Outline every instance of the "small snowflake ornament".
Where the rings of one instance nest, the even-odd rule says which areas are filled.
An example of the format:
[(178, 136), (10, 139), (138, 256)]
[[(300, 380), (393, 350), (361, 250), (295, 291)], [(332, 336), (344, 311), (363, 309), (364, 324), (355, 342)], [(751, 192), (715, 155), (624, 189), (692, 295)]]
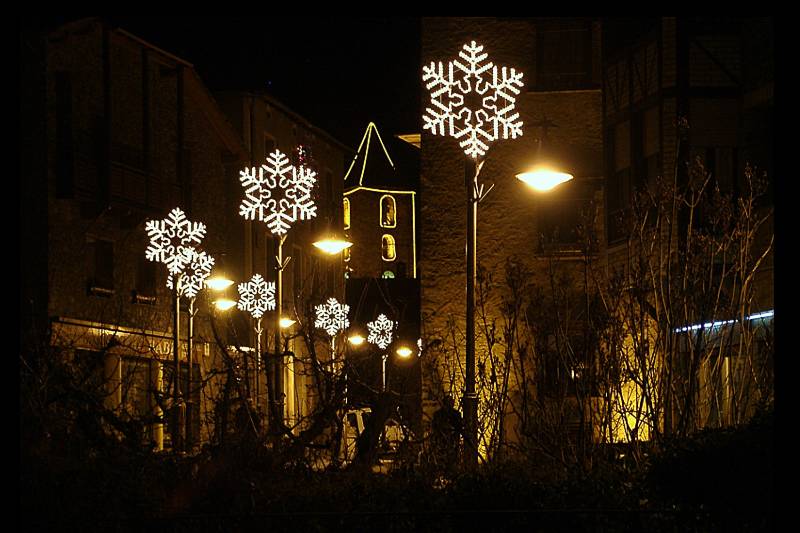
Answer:
[(337, 332), (346, 329), (349, 325), (349, 321), (347, 317), (349, 310), (349, 306), (345, 304), (340, 304), (335, 298), (331, 297), (323, 304), (315, 306), (316, 317), (315, 324), (316, 328), (324, 329), (331, 337), (335, 336)]
[[(188, 263), (184, 269), (181, 278), (179, 286), (181, 296), (185, 296), (189, 298), (194, 298), (203, 287), (204, 281), (210, 275), (214, 262), (214, 258), (202, 251), (198, 251), (193, 248), (184, 248), (183, 253), (188, 257)], [(172, 290), (173, 284), (174, 275), (170, 273), (167, 280), (167, 287)]]
[(254, 318), (258, 319), (262, 317), (265, 311), (276, 309), (275, 290), (275, 283), (266, 281), (260, 274), (254, 274), (250, 281), (238, 285), (238, 290), (240, 298), (236, 305), (238, 309), (249, 312)]
[(167, 265), (170, 274), (177, 275), (192, 261), (192, 255), (188, 249), (200, 244), (206, 232), (205, 224), (198, 222), (190, 222), (183, 211), (176, 206), (164, 220), (147, 220), (145, 228), (150, 240), (146, 252), (146, 258), (151, 261), (161, 262)]
[(379, 348), (384, 349), (391, 344), (395, 323), (387, 318), (384, 314), (380, 314), (376, 320), (367, 324), (369, 332), (368, 339), (367, 339), (369, 343), (377, 345)]
[(500, 138), (515, 138), (522, 135), (522, 123), (515, 109), (515, 97), (523, 85), (521, 72), (503, 67), (499, 69), (492, 62), (483, 62), (489, 55), (473, 40), (469, 45), (465, 44), (459, 54), (463, 62), (456, 60), (448, 63), (446, 69), (442, 62), (434, 63), (423, 67), (423, 80), (431, 94), (430, 107), (426, 108), (423, 127), (435, 135), (448, 135), (458, 140), (466, 155), (475, 159), (486, 154), (490, 143)]
[(278, 235), (285, 234), (296, 220), (308, 220), (316, 216), (316, 207), (311, 196), (312, 189), (316, 181), (316, 172), (302, 165), (298, 167), (292, 166), (286, 155), (277, 149), (267, 157), (267, 162), (259, 167), (249, 167), (240, 172), (240, 181), (245, 190), (245, 197), (241, 203), (239, 212), (245, 219), (265, 222), (272, 233)]

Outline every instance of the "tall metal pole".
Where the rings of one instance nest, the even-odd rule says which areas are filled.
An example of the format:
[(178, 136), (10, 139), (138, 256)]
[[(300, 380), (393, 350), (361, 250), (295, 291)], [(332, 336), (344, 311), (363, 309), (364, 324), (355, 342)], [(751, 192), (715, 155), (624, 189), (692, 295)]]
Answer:
[(284, 262), (282, 248), (287, 235), (279, 236), (277, 258), (276, 305), (275, 334), (274, 345), (275, 353), (273, 369), (273, 378), (272, 403), (271, 410), (274, 424), (276, 430), (281, 425), (283, 418), (283, 398), (282, 394), (283, 390), (283, 379), (282, 371), (283, 367), (281, 342), (280, 321), (282, 314), (282, 302), (283, 292), (282, 287), (283, 271), (288, 261)]
[(186, 402), (186, 448), (191, 449), (193, 442), (193, 429), (192, 424), (193, 412), (195, 407), (192, 400), (192, 387), (193, 381), (192, 377), (193, 373), (193, 321), (195, 313), (195, 299), (193, 296), (189, 301), (188, 329), (187, 346), (187, 365), (188, 369), (187, 373)]
[(263, 331), (261, 323), (261, 316), (256, 321), (255, 331), (257, 335), (255, 362), (255, 397), (256, 406), (258, 409), (260, 393), (260, 371), (261, 349), (262, 344), (261, 341)]
[(382, 389), (385, 393), (386, 389), (386, 365), (388, 358), (388, 353), (383, 355), (382, 356)]
[(476, 251), (477, 243), (477, 177), (478, 167), (474, 159), (468, 158), (465, 161), (465, 186), (467, 195), (466, 262), (467, 279), (466, 288), (466, 355), (465, 391), (463, 399), (464, 433), (464, 466), (468, 468), (476, 466), (478, 462), (477, 433), (477, 421), (478, 401), (475, 384), (475, 290), (477, 259)]
[(172, 449), (178, 452), (183, 451), (183, 433), (185, 422), (185, 406), (182, 399), (180, 389), (179, 343), (180, 307), (180, 288), (183, 275), (179, 274), (176, 278), (173, 294), (174, 305), (173, 310), (173, 352), (174, 374), (174, 384), (173, 407), (172, 412), (173, 420)]

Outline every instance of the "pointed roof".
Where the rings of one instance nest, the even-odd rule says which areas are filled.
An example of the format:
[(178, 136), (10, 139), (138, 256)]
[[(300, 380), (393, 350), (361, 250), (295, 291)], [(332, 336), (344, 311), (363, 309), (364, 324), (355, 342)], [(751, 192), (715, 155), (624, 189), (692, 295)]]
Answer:
[(344, 177), (344, 189), (346, 190), (362, 187), (382, 188), (387, 187), (404, 190), (413, 190), (413, 181), (416, 177), (409, 174), (415, 171), (404, 164), (403, 171), (398, 170), (375, 124), (371, 121), (367, 127), (359, 145), (358, 149)]

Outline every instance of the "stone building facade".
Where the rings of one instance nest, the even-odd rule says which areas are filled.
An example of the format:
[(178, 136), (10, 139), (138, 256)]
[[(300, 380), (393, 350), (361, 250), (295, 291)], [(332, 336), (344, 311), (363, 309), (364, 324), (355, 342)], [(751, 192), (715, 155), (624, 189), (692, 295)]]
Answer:
[[(174, 366), (172, 362), (172, 300), (165, 267), (144, 259), (148, 240), (145, 221), (163, 218), (173, 207), (180, 207), (190, 220), (203, 222), (208, 229), (201, 248), (214, 257), (236, 254), (227, 238), (240, 223), (235, 218), (235, 200), (225, 176), (246, 162), (247, 154), (238, 136), (190, 64), (98, 19), (86, 19), (67, 24), (35, 41), (41, 53), (33, 83), (29, 86), (43, 110), (40, 123), (31, 115), (31, 124), (45, 124), (33, 141), (29, 156), (44, 158), (37, 171), (20, 177), (42, 195), (27, 201), (47, 209), (22, 212), (22, 255), (29, 258), (45, 250), (44, 264), (30, 277), (33, 284), (46, 287), (46, 294), (23, 293), (25, 305), (34, 307), (37, 316), (46, 316), (51, 344), (66, 352), (75, 364), (102, 378), (106, 405), (127, 418), (145, 420), (145, 435), (158, 449), (170, 446), (170, 433), (158, 419), (163, 413)], [(195, 319), (192, 375), (196, 384), (219, 365), (219, 351), (209, 326), (213, 314), (203, 290), (197, 300), (198, 313)], [(192, 410), (193, 446), (210, 438), (214, 423), (207, 397), (196, 389), (187, 395), (197, 408)], [(186, 358), (186, 313), (181, 314), (181, 372), (188, 376)]]

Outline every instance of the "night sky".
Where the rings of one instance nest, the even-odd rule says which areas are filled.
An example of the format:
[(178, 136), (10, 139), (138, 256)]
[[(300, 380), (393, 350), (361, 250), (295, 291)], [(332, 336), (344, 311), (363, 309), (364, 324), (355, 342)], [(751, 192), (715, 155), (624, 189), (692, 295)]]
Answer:
[[(385, 136), (419, 131), (421, 121), (419, 107), (421, 68), (419, 63), (420, 47), (420, 21), (413, 18), (371, 18), (337, 17), (315, 18), (253, 16), (249, 17), (179, 17), (104, 17), (107, 21), (191, 63), (211, 90), (226, 89), (265, 90), (292, 109), (348, 146), (356, 149), (369, 120), (375, 122)], [(62, 23), (84, 17), (63, 17), (39, 22), (44, 27), (52, 29)]]

